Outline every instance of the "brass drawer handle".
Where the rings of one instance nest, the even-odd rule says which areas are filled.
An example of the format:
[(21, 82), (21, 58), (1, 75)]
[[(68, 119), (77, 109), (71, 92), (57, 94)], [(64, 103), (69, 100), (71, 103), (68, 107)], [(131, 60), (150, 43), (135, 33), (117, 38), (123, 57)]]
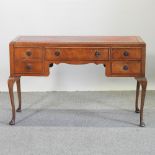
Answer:
[(96, 57), (99, 57), (101, 55), (100, 51), (96, 51), (95, 54)]
[(124, 51), (123, 55), (126, 57), (129, 56), (129, 52), (128, 51)]
[(60, 54), (60, 50), (56, 50), (55, 52), (55, 56), (59, 56)]
[(30, 70), (28, 71), (32, 70), (32, 64), (28, 64), (25, 66), (26, 70)]
[(127, 71), (129, 69), (127, 65), (124, 65), (123, 68), (123, 70)]
[(32, 52), (30, 51), (26, 51), (26, 55), (28, 56), (32, 56)]

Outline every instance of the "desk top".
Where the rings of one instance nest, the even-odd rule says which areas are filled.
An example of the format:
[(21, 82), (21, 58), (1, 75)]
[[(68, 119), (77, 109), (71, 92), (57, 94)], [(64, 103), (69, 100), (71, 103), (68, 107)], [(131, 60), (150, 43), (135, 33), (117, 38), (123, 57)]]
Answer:
[(38, 45), (70, 45), (68, 46), (77, 45), (94, 45), (92, 46), (97, 45), (95, 46), (99, 45), (103, 46), (108, 45), (134, 45), (144, 46), (145, 44), (141, 37), (137, 36), (20, 36), (16, 38), (11, 42), (13, 42), (15, 46), (20, 46), (28, 44)]

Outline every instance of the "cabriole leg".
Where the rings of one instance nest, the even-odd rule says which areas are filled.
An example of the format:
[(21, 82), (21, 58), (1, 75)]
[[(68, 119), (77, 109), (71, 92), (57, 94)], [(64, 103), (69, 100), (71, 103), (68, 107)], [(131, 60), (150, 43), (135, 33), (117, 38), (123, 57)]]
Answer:
[(8, 123), (11, 125), (15, 125), (16, 112), (15, 108), (14, 97), (13, 88), (15, 81), (17, 84), (17, 90), (19, 102), (19, 109), (18, 107), (17, 111), (18, 109), (21, 110), (21, 97), (20, 82), (20, 77), (10, 77), (8, 80), (8, 86), (10, 99), (11, 103), (12, 111), (12, 118), (10, 122)]
[(140, 112), (138, 105), (138, 101), (139, 95), (140, 84), (139, 81), (137, 81), (136, 94), (135, 108), (135, 112), (138, 113)]
[[(145, 126), (143, 114), (144, 106), (145, 98), (146, 94), (147, 80), (144, 76), (143, 78), (136, 78), (137, 82), (139, 82), (139, 84), (140, 84), (142, 89), (141, 92), (141, 97), (140, 112), (140, 126), (143, 127)], [(138, 102), (137, 100), (136, 104)], [(137, 98), (137, 95), (136, 96)]]
[(146, 92), (147, 82), (146, 80), (142, 81), (141, 82), (142, 91), (141, 96), (141, 101), (140, 114), (140, 126), (143, 127), (145, 126), (144, 119), (143, 118), (143, 114), (144, 104)]
[(19, 79), (18, 77), (16, 81), (17, 87), (18, 99), (19, 103), (18, 107), (16, 111), (19, 112), (21, 112), (21, 91), (20, 80), (20, 76)]

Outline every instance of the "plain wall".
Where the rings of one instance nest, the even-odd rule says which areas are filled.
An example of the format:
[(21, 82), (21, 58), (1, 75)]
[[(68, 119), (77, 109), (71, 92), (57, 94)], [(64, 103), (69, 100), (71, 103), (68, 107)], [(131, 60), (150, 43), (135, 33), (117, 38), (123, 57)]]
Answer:
[[(148, 79), (148, 89), (155, 89), (155, 72), (154, 68), (155, 64), (155, 0), (11, 0), (0, 0), (0, 91), (7, 91), (7, 80), (9, 76), (9, 50), (8, 46), (10, 41), (19, 35), (86, 35), (138, 35), (142, 37), (147, 44), (147, 54), (146, 75)], [(72, 91), (76, 90), (79, 91), (92, 90), (96, 91), (101, 90), (134, 90), (136, 82), (133, 78), (109, 78), (105, 77), (105, 70), (103, 65), (97, 65), (93, 64), (85, 65), (75, 65), (59, 64), (61, 65), (56, 65), (51, 69), (51, 73), (49, 77), (23, 77), (21, 82), (22, 86), (22, 91), (48, 91), (59, 90)]]

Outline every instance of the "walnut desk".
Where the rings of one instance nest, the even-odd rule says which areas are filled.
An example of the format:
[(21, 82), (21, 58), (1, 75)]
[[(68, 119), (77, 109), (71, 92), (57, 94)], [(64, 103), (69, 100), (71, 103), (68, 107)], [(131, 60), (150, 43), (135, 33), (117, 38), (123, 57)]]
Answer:
[[(140, 125), (141, 127), (145, 126), (143, 119), (143, 112), (147, 81), (145, 77), (145, 67), (146, 49), (146, 45), (140, 37), (132, 36), (94, 36), (61, 36), (20, 36), (13, 40), (10, 44), (10, 76), (8, 81), (8, 85), (11, 103), (12, 109), (12, 118), (9, 124), (14, 126), (16, 111), (21, 113), (21, 99), (20, 76), (49, 76), (49, 67), (51, 67), (55, 64), (63, 63), (72, 64), (86, 64), (90, 63), (99, 64), (103, 64), (105, 67), (105, 75), (108, 77), (134, 77), (137, 81), (136, 93), (135, 110), (136, 114), (140, 112)], [(15, 108), (13, 90), (14, 83), (17, 83), (17, 88), (19, 103), (17, 110)], [(140, 89), (140, 85), (142, 89), (141, 92), (141, 101), (139, 106), (138, 102), (139, 95)]]

